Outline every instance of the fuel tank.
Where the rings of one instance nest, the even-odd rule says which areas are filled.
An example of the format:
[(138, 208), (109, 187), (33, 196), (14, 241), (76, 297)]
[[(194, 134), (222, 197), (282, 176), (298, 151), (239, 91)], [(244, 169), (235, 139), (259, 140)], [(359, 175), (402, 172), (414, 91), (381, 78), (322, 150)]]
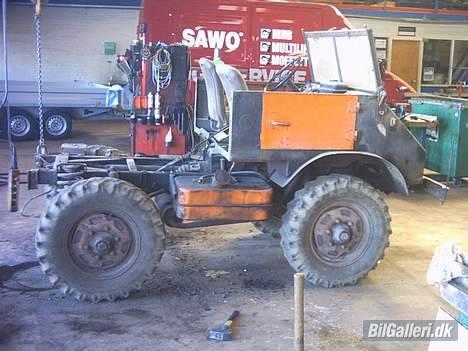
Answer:
[(176, 213), (177, 217), (185, 221), (217, 220), (234, 221), (238, 222), (245, 221), (260, 221), (268, 218), (273, 196), (273, 189), (263, 179), (253, 176), (234, 176), (234, 183), (223, 187), (213, 186), (210, 176), (179, 176), (175, 178), (176, 194)]

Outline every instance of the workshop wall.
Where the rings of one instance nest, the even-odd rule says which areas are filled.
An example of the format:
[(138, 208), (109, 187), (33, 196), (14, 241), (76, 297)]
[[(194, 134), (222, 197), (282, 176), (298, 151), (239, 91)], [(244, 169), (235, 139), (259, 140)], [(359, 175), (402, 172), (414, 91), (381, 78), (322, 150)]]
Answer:
[[(371, 28), (375, 37), (386, 41), (385, 47), (376, 45), (378, 58), (386, 58), (387, 68), (411, 84), (419, 91), (428, 92), (453, 85), (460, 79), (466, 80), (468, 76), (466, 66), (468, 59), (466, 52), (468, 45), (468, 27), (465, 22), (449, 21), (444, 22), (426, 21), (413, 21), (379, 18), (359, 18), (351, 16), (347, 17), (355, 28)], [(395, 43), (408, 43), (410, 42), (418, 44), (413, 48), (417, 51), (410, 53), (395, 49)], [(410, 69), (418, 73), (413, 77), (415, 81), (404, 74)], [(439, 50), (442, 45), (445, 51)]]
[[(116, 54), (123, 53), (129, 46), (135, 35), (140, 9), (99, 8), (50, 7), (43, 7), (41, 19), (44, 81), (67, 81), (79, 80), (106, 83), (112, 79), (120, 79), (124, 78), (115, 65), (116, 55), (104, 55), (104, 42), (116, 42)], [(33, 19), (33, 10), (32, 6), (16, 5), (10, 5), (8, 11), (10, 80), (37, 80), (36, 65), (35, 33)], [(3, 71), (0, 78), (3, 79)]]
[(467, 31), (468, 27), (466, 23), (458, 22), (437, 22), (409, 21), (380, 18), (360, 18), (349, 16), (347, 18), (355, 28), (367, 27), (372, 29), (375, 36), (385, 36), (402, 39), (403, 37), (408, 38), (409, 36), (399, 35), (398, 28), (402, 26), (411, 27), (416, 27), (415, 36), (410, 38), (418, 39), (423, 38), (467, 39)]

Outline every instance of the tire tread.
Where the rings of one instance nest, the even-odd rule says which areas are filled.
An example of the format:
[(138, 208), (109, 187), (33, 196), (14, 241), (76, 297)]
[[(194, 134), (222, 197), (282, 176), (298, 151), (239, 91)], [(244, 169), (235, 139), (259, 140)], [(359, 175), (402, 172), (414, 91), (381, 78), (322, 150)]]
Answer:
[[(53, 285), (59, 287), (64, 295), (71, 295), (80, 301), (89, 300), (87, 301), (98, 302), (104, 300), (113, 301), (118, 298), (127, 298), (132, 291), (141, 289), (145, 281), (151, 277), (154, 270), (161, 259), (164, 251), (165, 232), (164, 227), (158, 212), (152, 202), (143, 191), (131, 184), (125, 181), (112, 178), (91, 178), (86, 180), (77, 182), (66, 188), (51, 199), (46, 210), (39, 221), (36, 234), (36, 254), (42, 270)], [(111, 195), (116, 193), (124, 197), (128, 197), (133, 201), (138, 204), (140, 209), (144, 212), (151, 222), (155, 227), (153, 233), (157, 242), (156, 248), (153, 253), (150, 261), (146, 266), (144, 274), (142, 274), (125, 289), (121, 289), (117, 296), (115, 293), (84, 293), (77, 288), (70, 285), (65, 278), (58, 275), (56, 269), (50, 260), (51, 252), (48, 251), (46, 243), (50, 240), (51, 233), (60, 212), (64, 207), (70, 204), (75, 198), (88, 193), (97, 193), (103, 191)]]
[(389, 237), (392, 233), (390, 225), (391, 219), (388, 206), (380, 193), (370, 185), (358, 178), (346, 175), (332, 174), (332, 175), (319, 177), (312, 181), (306, 183), (302, 189), (296, 192), (293, 200), (288, 203), (287, 210), (282, 218), (282, 225), (280, 230), (281, 236), (281, 244), (284, 255), (293, 269), (299, 272), (304, 271), (307, 265), (299, 247), (300, 235), (301, 237), (300, 228), (307, 219), (307, 211), (318, 201), (325, 195), (336, 194), (344, 188), (349, 188), (362, 193), (371, 198), (379, 205), (380, 211), (384, 214), (385, 228), (387, 235), (385, 235), (385, 241), (377, 255), (378, 259), (373, 262), (371, 269), (356, 273), (342, 280), (326, 279), (318, 275), (311, 269), (306, 272), (305, 277), (311, 284), (328, 288), (335, 287), (341, 287), (347, 285), (355, 285), (358, 281), (366, 276), (368, 272), (376, 268), (379, 262), (384, 258), (385, 250), (389, 245)]

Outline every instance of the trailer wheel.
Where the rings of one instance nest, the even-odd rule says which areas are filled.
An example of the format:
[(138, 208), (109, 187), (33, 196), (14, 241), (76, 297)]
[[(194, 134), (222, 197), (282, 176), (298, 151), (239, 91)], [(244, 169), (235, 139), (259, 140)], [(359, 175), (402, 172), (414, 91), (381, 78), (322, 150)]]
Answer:
[(128, 297), (131, 291), (141, 289), (143, 283), (151, 277), (153, 271), (161, 259), (164, 250), (165, 232), (160, 216), (154, 204), (144, 192), (130, 183), (112, 178), (93, 178), (79, 181), (66, 188), (49, 200), (47, 207), (40, 220), (36, 234), (36, 253), (42, 269), (52, 283), (60, 288), (64, 294), (73, 296), (77, 299), (95, 302)]
[(268, 234), (275, 238), (280, 238), (281, 219), (276, 217), (272, 217), (264, 221), (260, 221), (256, 222), (253, 223), (256, 228), (262, 232), (266, 234)]
[(284, 254), (292, 268), (299, 272), (304, 272), (307, 280), (314, 285), (325, 287), (335, 287), (355, 284), (377, 265), (384, 256), (384, 250), (389, 245), (390, 225), (391, 218), (383, 198), (372, 186), (357, 178), (345, 175), (331, 175), (306, 183), (303, 189), (296, 192), (295, 197), (288, 205), (288, 209), (283, 218), (281, 230), (281, 243)]
[(28, 112), (24, 110), (18, 109), (11, 109), (10, 114), (10, 124), (9, 126), (11, 134), (13, 140), (18, 141), (24, 141), (31, 140), (35, 138), (37, 134), (38, 125), (35, 117)]
[(72, 119), (70, 115), (67, 111), (61, 110), (49, 110), (44, 115), (44, 131), (46, 139), (63, 139), (68, 137), (71, 135), (72, 125)]

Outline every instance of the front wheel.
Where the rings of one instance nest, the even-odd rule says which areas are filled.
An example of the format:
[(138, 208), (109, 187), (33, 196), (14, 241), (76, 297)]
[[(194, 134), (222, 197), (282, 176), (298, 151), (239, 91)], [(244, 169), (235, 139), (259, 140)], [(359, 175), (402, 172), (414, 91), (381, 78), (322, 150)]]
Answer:
[(144, 192), (130, 183), (112, 178), (92, 178), (74, 183), (50, 199), (48, 205), (39, 222), (36, 235), (36, 253), (43, 271), (54, 285), (60, 287), (63, 292), (80, 300), (89, 300), (95, 302), (127, 297), (131, 291), (140, 289), (144, 281), (150, 278), (153, 271), (160, 260), (164, 249), (165, 231), (159, 214), (153, 202)]
[(335, 287), (355, 284), (371, 270), (375, 268), (384, 255), (385, 248), (389, 245), (390, 225), (390, 217), (387, 206), (382, 197), (372, 186), (357, 178), (345, 175), (331, 175), (306, 183), (302, 190), (296, 192), (295, 197), (288, 206), (288, 210), (283, 217), (281, 232), (281, 243), (284, 254), (293, 269), (305, 273), (305, 278), (312, 284), (324, 287)]

